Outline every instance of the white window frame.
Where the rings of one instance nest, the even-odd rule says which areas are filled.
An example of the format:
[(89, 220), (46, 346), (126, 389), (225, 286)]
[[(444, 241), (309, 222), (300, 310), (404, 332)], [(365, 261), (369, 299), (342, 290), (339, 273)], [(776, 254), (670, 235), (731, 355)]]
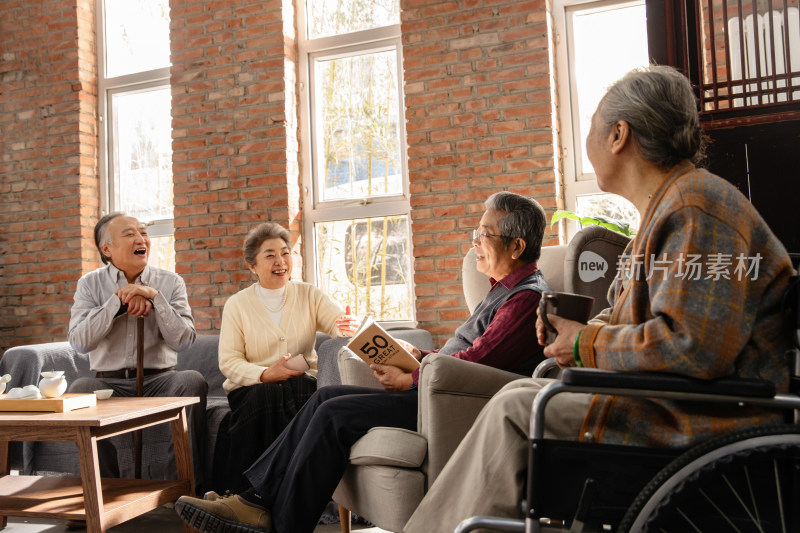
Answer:
[[(315, 224), (321, 222), (402, 215), (407, 216), (410, 232), (411, 216), (408, 174), (402, 63), (402, 48), (400, 24), (339, 35), (308, 39), (306, 33), (305, 0), (298, 0), (297, 7), (299, 63), (299, 92), (302, 170), (302, 178), (304, 202), (303, 214), (304, 256), (304, 280), (317, 286), (317, 244), (315, 240)], [(393, 48), (397, 53), (398, 105), (398, 118), (401, 170), (403, 178), (403, 189), (401, 194), (385, 196), (375, 196), (368, 199), (320, 200), (318, 182), (314, 178), (315, 170), (321, 168), (311, 116), (319, 116), (319, 105), (314, 96), (314, 62), (319, 59), (335, 59), (354, 55), (360, 53), (385, 51)], [(411, 292), (411, 320), (383, 322), (395, 326), (416, 326), (416, 307), (412, 304), (415, 300), (412, 285)], [(412, 251), (409, 247), (409, 271), (413, 280), (413, 260)], [(356, 205), (359, 211), (354, 213)]]
[[(112, 106), (112, 97), (117, 94), (128, 94), (160, 88), (170, 88), (170, 66), (108, 78), (105, 75), (106, 68), (105, 45), (105, 11), (104, 0), (95, 0), (97, 17), (98, 110), (99, 136), (98, 149), (100, 185), (100, 204), (101, 216), (119, 210), (116, 200), (114, 169), (116, 162), (115, 145), (113, 131), (114, 110)], [(147, 221), (149, 237), (160, 237), (174, 234), (174, 216), (173, 218)]]
[[(615, 5), (619, 6), (640, 4), (643, 0), (553, 0), (553, 13), (556, 47), (557, 89), (559, 97), (558, 115), (561, 134), (561, 154), (564, 182), (565, 210), (576, 212), (578, 196), (606, 193), (600, 189), (595, 172), (583, 172), (582, 158), (583, 154), (582, 146), (583, 138), (580, 129), (580, 118), (578, 114), (578, 97), (575, 84), (574, 55), (575, 47), (573, 39), (574, 33), (568, 13), (589, 5), (599, 8)], [(567, 242), (579, 229), (578, 224), (566, 224)]]

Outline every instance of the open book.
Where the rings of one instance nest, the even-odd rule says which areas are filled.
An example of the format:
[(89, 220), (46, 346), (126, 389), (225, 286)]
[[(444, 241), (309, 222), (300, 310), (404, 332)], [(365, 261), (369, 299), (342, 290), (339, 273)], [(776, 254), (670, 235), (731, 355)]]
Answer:
[(379, 364), (395, 366), (407, 372), (411, 372), (419, 367), (420, 363), (382, 327), (370, 317), (366, 317), (362, 322), (361, 326), (348, 343), (347, 347), (368, 364)]

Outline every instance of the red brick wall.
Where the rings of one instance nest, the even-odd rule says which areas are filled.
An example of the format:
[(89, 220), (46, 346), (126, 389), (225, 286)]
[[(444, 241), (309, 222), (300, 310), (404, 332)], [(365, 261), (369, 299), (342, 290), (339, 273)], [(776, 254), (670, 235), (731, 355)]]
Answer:
[[(554, 127), (553, 129), (548, 29), (544, 0), (473, 0), (467, 1), (401, 0), (407, 131), (418, 322), (441, 344), (468, 315), (463, 298), (460, 277), (462, 258), (471, 245), (471, 230), (476, 226), (483, 211), (483, 201), (496, 190), (508, 190), (536, 198), (547, 210), (555, 209)], [(545, 243), (556, 244), (551, 234)]]
[[(443, 341), (466, 316), (460, 281), (461, 259), (470, 245), (469, 232), (479, 219), (485, 197), (502, 188), (532, 195), (551, 211), (555, 204), (551, 80), (544, 1), (472, 0), (457, 2), (401, 0), (417, 305), (419, 323)], [(241, 241), (250, 227), (268, 219), (292, 227), (298, 253), (302, 228), (298, 146), (295, 21), (288, 0), (171, 0), (173, 155), (177, 271), (186, 279), (198, 332), (217, 332), (224, 301), (251, 280), (241, 258)], [(65, 339), (72, 296), (78, 276), (99, 266), (90, 235), (99, 210), (94, 23), (94, 0), (6, 0), (0, 4), (0, 176), (0, 265), (3, 269), (0, 297), (0, 347)]]
[(185, 279), (198, 331), (216, 331), (219, 327), (222, 308), (227, 298), (251, 282), (251, 274), (244, 266), (241, 249), (244, 236), (251, 227), (263, 221), (272, 221), (291, 226), (298, 239), (301, 226), (299, 218), (299, 180), (297, 156), (297, 118), (295, 90), (295, 69), (294, 20), (283, 20), (282, 0), (171, 0), (173, 151), (176, 260), (176, 269)]
[(0, 349), (15, 345), (65, 340), (73, 294), (77, 279), (97, 264), (91, 234), (99, 203), (97, 171), (96, 76), (93, 0), (56, 0), (18, 1), (0, 2), (0, 81), (0, 177), (0, 261), (2, 284), (0, 294)]

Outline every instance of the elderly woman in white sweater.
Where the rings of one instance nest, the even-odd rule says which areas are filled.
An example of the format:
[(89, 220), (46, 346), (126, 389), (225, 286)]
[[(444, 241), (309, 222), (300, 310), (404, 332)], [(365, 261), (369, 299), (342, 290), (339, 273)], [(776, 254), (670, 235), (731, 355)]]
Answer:
[(243, 248), (245, 263), (259, 281), (230, 297), (224, 307), (220, 333), (219, 366), (226, 379), (223, 385), (232, 411), (227, 428), (228, 445), (219, 446), (215, 453), (215, 486), (239, 487), (245, 481), (241, 474), (274, 440), (316, 389), (316, 368), (315, 335), (318, 331), (331, 336), (352, 336), (358, 326), (357, 318), (346, 314), (320, 290), (306, 283), (291, 281), (292, 257), (289, 232), (276, 223), (263, 223), (253, 229), (246, 237)]

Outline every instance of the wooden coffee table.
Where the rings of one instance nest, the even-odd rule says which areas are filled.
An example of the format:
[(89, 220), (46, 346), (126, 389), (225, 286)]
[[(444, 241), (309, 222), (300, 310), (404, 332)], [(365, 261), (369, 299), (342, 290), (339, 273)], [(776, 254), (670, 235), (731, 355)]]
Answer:
[[(0, 530), (6, 526), (8, 516), (86, 520), (88, 532), (99, 532), (172, 501), (183, 495), (194, 495), (194, 486), (185, 407), (200, 402), (197, 397), (150, 397), (146, 398), (113, 398), (97, 402), (96, 406), (60, 413), (24, 412), (0, 412)], [(171, 423), (178, 480), (113, 479), (100, 477), (97, 455), (97, 440), (165, 422)], [(10, 441), (77, 441), (80, 458), (81, 477), (10, 476)], [(193, 531), (185, 525), (186, 532)]]

